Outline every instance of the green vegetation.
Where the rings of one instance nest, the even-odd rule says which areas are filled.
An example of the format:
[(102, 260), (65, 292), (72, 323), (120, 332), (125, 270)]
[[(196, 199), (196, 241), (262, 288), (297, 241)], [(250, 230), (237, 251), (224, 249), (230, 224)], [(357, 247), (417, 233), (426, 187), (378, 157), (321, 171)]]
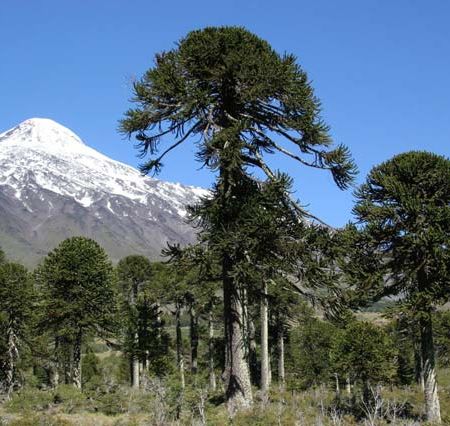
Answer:
[[(297, 223), (308, 213), (289, 199), (290, 179), (282, 173), (273, 172), (267, 164), (264, 156), (275, 153), (285, 155), (303, 165), (330, 171), (337, 186), (344, 190), (351, 183), (356, 170), (346, 146), (334, 147), (326, 125), (320, 117), (320, 101), (315, 97), (306, 75), (292, 55), (281, 55), (275, 52), (268, 43), (240, 27), (210, 27), (190, 33), (178, 43), (177, 48), (157, 55), (155, 67), (148, 70), (140, 81), (134, 84), (134, 101), (138, 107), (128, 110), (120, 125), (123, 133), (129, 136), (135, 135), (144, 156), (149, 153), (153, 157), (141, 167), (144, 173), (159, 172), (168, 153), (194, 136), (198, 139), (196, 155), (200, 162), (218, 175), (210, 198), (206, 199), (192, 211), (203, 227), (200, 243), (216, 256), (223, 290), (225, 354), (225, 392), (230, 414), (250, 406), (253, 400), (250, 375), (243, 343), (245, 335), (243, 294), (249, 291), (249, 278), (262, 281), (260, 289), (262, 306), (266, 301), (267, 281), (274, 279), (275, 267), (266, 263), (283, 256), (279, 249), (285, 248), (289, 239), (289, 224), (294, 216)], [(278, 220), (286, 225), (275, 229), (271, 239), (267, 240), (248, 223), (248, 213), (254, 210), (253, 222), (259, 218), (251, 203), (265, 196), (270, 209), (278, 208)], [(263, 363), (261, 373), (263, 391), (267, 391), (269, 379), (267, 333), (263, 331)], [(267, 182), (261, 182), (249, 169), (258, 169), (267, 176)], [(174, 138), (165, 149), (160, 147), (169, 135)], [(262, 328), (267, 329), (265, 313)], [(268, 247), (263, 247), (266, 242), (273, 243)], [(267, 187), (278, 189), (271, 192)]]
[[(82, 380), (81, 361), (81, 351), (83, 342), (87, 334), (106, 337), (114, 331), (116, 309), (113, 285), (115, 279), (112, 265), (105, 252), (95, 241), (82, 237), (73, 237), (64, 241), (46, 257), (36, 271), (36, 280), (41, 290), (42, 302), (40, 306), (41, 317), (38, 326), (40, 330), (48, 333), (49, 339), (53, 341), (56, 358), (56, 364), (66, 364), (64, 373), (66, 383), (70, 379), (77, 388), (81, 389)], [(58, 369), (55, 365), (53, 380), (57, 385), (59, 374)]]
[[(437, 308), (449, 299), (450, 193), (450, 160), (423, 151), (401, 154), (373, 169), (356, 194), (355, 214), (359, 222), (334, 231), (290, 199), (292, 180), (284, 173), (271, 171), (265, 160), (270, 153), (284, 154), (305, 166), (328, 170), (340, 190), (351, 185), (356, 169), (345, 146), (334, 147), (320, 115), (320, 105), (305, 74), (292, 55), (279, 55), (264, 41), (242, 28), (220, 27), (190, 32), (173, 50), (156, 55), (156, 63), (134, 87), (136, 108), (128, 111), (120, 126), (125, 134), (136, 137), (144, 153), (153, 156), (143, 167), (143, 172), (158, 171), (167, 153), (196, 135), (199, 161), (218, 174), (210, 195), (189, 209), (193, 221), (199, 225), (198, 243), (187, 247), (169, 245), (163, 252), (166, 262), (151, 262), (143, 256), (129, 255), (113, 267), (104, 249), (91, 239), (76, 236), (60, 243), (31, 274), (21, 265), (9, 263), (0, 250), (0, 377), (1, 388), (0, 423), (12, 425), (195, 425), (383, 425), (450, 424), (449, 312)], [(171, 137), (170, 145), (162, 150), (160, 145)]]
[(367, 260), (358, 264), (360, 275), (371, 291), (383, 295), (403, 295), (401, 308), (410, 312), (419, 328), (420, 352), (427, 416), (429, 421), (440, 422), (440, 407), (436, 382), (435, 359), (432, 324), (432, 313), (437, 304), (446, 302), (450, 295), (449, 254), (450, 206), (450, 160), (428, 152), (409, 152), (395, 156), (390, 160), (372, 169), (365, 182), (356, 193), (357, 202), (354, 209), (355, 215), (363, 226), (357, 237)]

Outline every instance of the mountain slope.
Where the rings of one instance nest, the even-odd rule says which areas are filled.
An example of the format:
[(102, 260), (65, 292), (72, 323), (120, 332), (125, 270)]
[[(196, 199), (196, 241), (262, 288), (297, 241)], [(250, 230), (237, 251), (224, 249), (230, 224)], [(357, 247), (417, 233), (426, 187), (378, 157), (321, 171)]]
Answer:
[(62, 240), (72, 235), (84, 235), (95, 239), (106, 249), (115, 262), (127, 254), (138, 253), (156, 259), (167, 242), (179, 242), (183, 244), (194, 241), (196, 232), (186, 221), (186, 205), (191, 204), (207, 193), (202, 189), (170, 183), (142, 176), (134, 168), (111, 159), (89, 147), (70, 130), (49, 119), (35, 118), (25, 121), (12, 129), (0, 134), (0, 245), (9, 257), (31, 266)]

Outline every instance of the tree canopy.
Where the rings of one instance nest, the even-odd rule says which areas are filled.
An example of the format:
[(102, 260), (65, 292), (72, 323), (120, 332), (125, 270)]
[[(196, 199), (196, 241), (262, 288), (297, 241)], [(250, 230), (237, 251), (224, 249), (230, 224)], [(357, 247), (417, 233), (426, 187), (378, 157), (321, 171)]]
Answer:
[(385, 282), (382, 290), (385, 294), (405, 292), (412, 297), (420, 294), (425, 297), (422, 301), (428, 303), (446, 299), (450, 293), (450, 277), (449, 273), (450, 261), (450, 161), (442, 156), (426, 152), (413, 152), (398, 155), (371, 170), (366, 181), (356, 192), (357, 202), (354, 208), (354, 213), (363, 227), (367, 245), (371, 250), (372, 259), (378, 259), (379, 263), (376, 267), (384, 273), (388, 272), (391, 279)]
[[(328, 127), (320, 117), (321, 107), (320, 102), (315, 96), (306, 74), (298, 64), (294, 56), (287, 54), (281, 55), (274, 51), (268, 43), (243, 28), (237, 27), (211, 27), (191, 32), (179, 42), (177, 48), (156, 55), (156, 66), (148, 70), (140, 81), (134, 82), (134, 99), (137, 107), (127, 111), (125, 118), (121, 122), (121, 130), (128, 136), (135, 135), (144, 156), (148, 153), (155, 157), (141, 166), (144, 172), (158, 172), (162, 165), (162, 161), (170, 151), (194, 135), (201, 141), (196, 157), (207, 166), (215, 170), (225, 167), (261, 167), (270, 177), (274, 175), (263, 160), (263, 154), (282, 153), (308, 166), (330, 170), (339, 187), (346, 188), (353, 178), (356, 168), (346, 147), (342, 145), (332, 148), (332, 141), (328, 133)], [(291, 152), (278, 142), (279, 137), (292, 144), (296, 151)], [(164, 138), (176, 139), (160, 152), (160, 146)]]
[(47, 318), (48, 326), (53, 325), (57, 327), (67, 327), (69, 331), (81, 329), (96, 331), (110, 328), (110, 321), (113, 307), (110, 302), (114, 299), (113, 283), (115, 278), (113, 267), (106, 253), (100, 245), (93, 240), (83, 237), (73, 237), (63, 241), (60, 245), (48, 254), (36, 271), (37, 280), (42, 285), (45, 296), (45, 310), (52, 312)]

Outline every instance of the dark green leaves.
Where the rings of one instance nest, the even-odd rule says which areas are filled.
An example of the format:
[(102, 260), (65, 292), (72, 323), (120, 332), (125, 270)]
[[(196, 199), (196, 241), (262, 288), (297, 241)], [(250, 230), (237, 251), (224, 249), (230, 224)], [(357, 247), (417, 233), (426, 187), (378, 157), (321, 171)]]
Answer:
[(89, 329), (95, 331), (112, 329), (112, 317), (115, 311), (115, 296), (113, 288), (113, 284), (115, 277), (112, 265), (103, 249), (93, 240), (82, 237), (74, 237), (65, 240), (45, 258), (43, 262), (37, 269), (36, 278), (43, 291), (43, 310), (45, 327), (64, 331), (70, 334), (76, 333), (80, 329)]
[[(143, 173), (159, 172), (164, 157), (175, 147), (193, 137), (198, 141), (197, 159), (214, 170), (220, 168), (245, 170), (248, 166), (261, 168), (265, 171), (265, 164), (261, 154), (280, 152), (308, 166), (329, 170), (340, 189), (347, 188), (357, 171), (346, 147), (340, 146), (334, 149), (329, 149), (332, 143), (327, 126), (320, 117), (321, 107), (320, 102), (315, 96), (306, 74), (297, 63), (294, 55), (280, 55), (265, 41), (241, 27), (210, 27), (193, 31), (180, 41), (175, 49), (156, 55), (156, 65), (147, 71), (141, 80), (135, 83), (133, 101), (137, 107), (127, 111), (120, 125), (121, 131), (129, 137), (136, 136), (142, 156), (149, 154), (153, 157), (141, 167)], [(292, 152), (285, 152), (277, 142), (280, 138), (291, 144)]]
[(366, 181), (356, 192), (357, 202), (353, 211), (361, 224), (366, 245), (371, 247), (373, 258), (377, 260), (379, 270), (385, 273), (385, 286), (395, 292), (403, 291), (419, 303), (419, 299), (428, 300), (427, 304), (447, 299), (450, 292), (449, 272), (450, 258), (449, 250), (450, 242), (450, 161), (438, 155), (426, 152), (412, 152), (398, 155), (376, 167), (370, 172)]

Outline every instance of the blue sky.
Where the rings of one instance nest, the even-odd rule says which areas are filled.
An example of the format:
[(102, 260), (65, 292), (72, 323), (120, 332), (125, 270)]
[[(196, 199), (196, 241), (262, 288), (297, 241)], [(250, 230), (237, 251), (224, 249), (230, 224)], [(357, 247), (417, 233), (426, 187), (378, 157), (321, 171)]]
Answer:
[[(1, 0), (0, 6), (0, 132), (30, 117), (49, 117), (72, 129), (90, 145), (115, 159), (134, 165), (140, 163), (132, 144), (117, 133), (117, 122), (130, 105), (131, 81), (151, 66), (156, 52), (169, 49), (190, 30), (215, 25), (241, 25), (270, 42), (277, 51), (294, 53), (307, 73), (323, 106), (323, 117), (330, 126), (334, 141), (348, 145), (360, 169), (358, 182), (362, 181), (370, 168), (398, 153), (414, 149), (428, 150), (450, 157), (450, 2), (443, 0), (363, 0), (230, 1), (88, 0)], [(273, 166), (289, 172), (295, 179), (295, 196), (315, 214), (334, 226), (341, 226), (351, 219), (352, 191), (339, 192), (326, 172), (305, 169), (287, 160), (272, 159)], [(205, 187), (211, 184), (213, 177), (207, 170), (198, 170), (199, 164), (193, 160), (195, 147), (190, 145), (174, 153), (167, 161), (160, 178)]]

